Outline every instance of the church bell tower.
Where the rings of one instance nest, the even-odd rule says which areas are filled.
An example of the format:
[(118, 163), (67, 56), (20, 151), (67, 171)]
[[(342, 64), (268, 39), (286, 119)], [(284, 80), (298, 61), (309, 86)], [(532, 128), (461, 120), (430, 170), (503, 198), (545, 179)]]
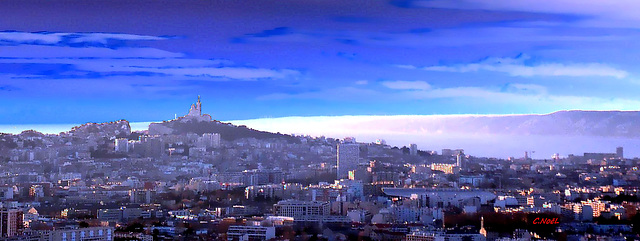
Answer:
[(201, 115), (202, 111), (201, 106), (200, 95), (198, 95), (197, 105), (196, 107), (198, 116), (199, 115)]

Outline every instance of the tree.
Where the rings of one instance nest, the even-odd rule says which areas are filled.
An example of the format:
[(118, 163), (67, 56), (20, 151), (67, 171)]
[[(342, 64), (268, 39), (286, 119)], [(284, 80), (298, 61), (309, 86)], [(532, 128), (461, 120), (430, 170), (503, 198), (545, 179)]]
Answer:
[(128, 232), (137, 232), (139, 233), (144, 231), (144, 225), (140, 223), (136, 222), (129, 224), (124, 230)]

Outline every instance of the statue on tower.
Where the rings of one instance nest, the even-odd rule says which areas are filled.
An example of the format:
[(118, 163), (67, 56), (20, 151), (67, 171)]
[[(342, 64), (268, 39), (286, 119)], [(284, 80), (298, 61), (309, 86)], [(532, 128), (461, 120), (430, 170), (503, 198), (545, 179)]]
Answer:
[(197, 104), (197, 110), (201, 112), (201, 106), (200, 95), (198, 95)]

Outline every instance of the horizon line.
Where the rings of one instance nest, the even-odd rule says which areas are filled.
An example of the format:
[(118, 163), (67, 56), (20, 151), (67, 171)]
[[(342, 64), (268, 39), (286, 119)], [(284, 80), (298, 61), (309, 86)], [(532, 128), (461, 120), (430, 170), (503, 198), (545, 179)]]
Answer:
[[(328, 115), (306, 116), (295, 116), (267, 117), (263, 117), (247, 119), (223, 120), (211, 120), (227, 123), (261, 120), (288, 119), (321, 118), (368, 117), (498, 117), (521, 116), (542, 116), (556, 114), (554, 113), (579, 111), (586, 112), (640, 112), (640, 110), (586, 110), (573, 109), (569, 110), (562, 110), (546, 113), (534, 113), (524, 114), (520, 113), (504, 114), (435, 114), (413, 115), (409, 114), (389, 115), (380, 114), (366, 115)], [(72, 123), (39, 123), (17, 124), (0, 124), (0, 133), (11, 134), (19, 134), (22, 132), (31, 130), (45, 134), (58, 134), (62, 132), (68, 132), (74, 127), (90, 124), (99, 124), (122, 121), (128, 121), (132, 131), (141, 131), (148, 130), (148, 125), (151, 123), (160, 123), (173, 120), (147, 121), (136, 121), (132, 122), (125, 119), (119, 119), (110, 121), (98, 122)], [(36, 127), (46, 127), (57, 126), (59, 127), (55, 131), (51, 130), (45, 130), (42, 128), (33, 128)], [(11, 131), (7, 132), (6, 129), (14, 129)], [(24, 128), (15, 129), (20, 126)], [(146, 128), (140, 128), (146, 125)], [(136, 125), (135, 129), (132, 125)]]
[[(226, 122), (251, 120), (266, 119), (291, 118), (329, 117), (420, 117), (433, 116), (442, 117), (442, 116), (449, 117), (464, 117), (468, 116), (489, 117), (512, 116), (523, 116), (532, 115), (536, 116), (549, 115), (561, 112), (573, 112), (577, 111), (586, 112), (640, 112), (640, 110), (594, 110), (572, 109), (568, 109), (564, 110), (561, 110), (543, 113), (521, 113), (499, 114), (475, 114), (471, 113), (467, 114), (360, 114), (352, 115), (348, 114), (342, 115), (308, 115), (310, 116), (298, 115), (284, 116), (272, 117), (268, 116), (244, 119), (220, 120), (213, 119), (212, 121)], [(23, 125), (74, 125), (97, 124), (121, 121), (123, 120), (132, 123), (157, 123), (174, 120), (175, 119), (165, 120), (143, 121), (130, 121), (125, 118), (116, 119), (99, 122), (91, 121), (81, 123), (0, 123), (0, 126)], [(1, 129), (0, 133), (2, 133)]]

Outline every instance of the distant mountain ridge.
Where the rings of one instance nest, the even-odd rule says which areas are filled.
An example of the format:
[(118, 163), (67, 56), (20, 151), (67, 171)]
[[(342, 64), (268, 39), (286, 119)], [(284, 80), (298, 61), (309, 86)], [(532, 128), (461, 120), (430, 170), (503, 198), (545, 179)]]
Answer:
[(577, 136), (596, 136), (619, 137), (640, 137), (640, 112), (636, 111), (561, 111), (542, 115), (520, 115), (488, 116), (448, 117), (444, 118), (440, 121), (420, 123), (417, 127), (421, 127), (435, 129), (444, 133), (451, 132), (463, 132), (485, 134), (528, 135), (554, 135)]
[(287, 133), (304, 133), (304, 130), (310, 130), (311, 134), (318, 134), (322, 130), (327, 133), (333, 130), (346, 131), (356, 133), (366, 131), (376, 134), (392, 134), (445, 135), (449, 134), (464, 135), (482, 135), (491, 134), (516, 136), (521, 135), (543, 135), (613, 137), (640, 138), (640, 111), (587, 111), (573, 110), (555, 112), (548, 114), (487, 115), (412, 115), (374, 116), (329, 116), (307, 117), (288, 117), (250, 120), (238, 122), (257, 129)]

